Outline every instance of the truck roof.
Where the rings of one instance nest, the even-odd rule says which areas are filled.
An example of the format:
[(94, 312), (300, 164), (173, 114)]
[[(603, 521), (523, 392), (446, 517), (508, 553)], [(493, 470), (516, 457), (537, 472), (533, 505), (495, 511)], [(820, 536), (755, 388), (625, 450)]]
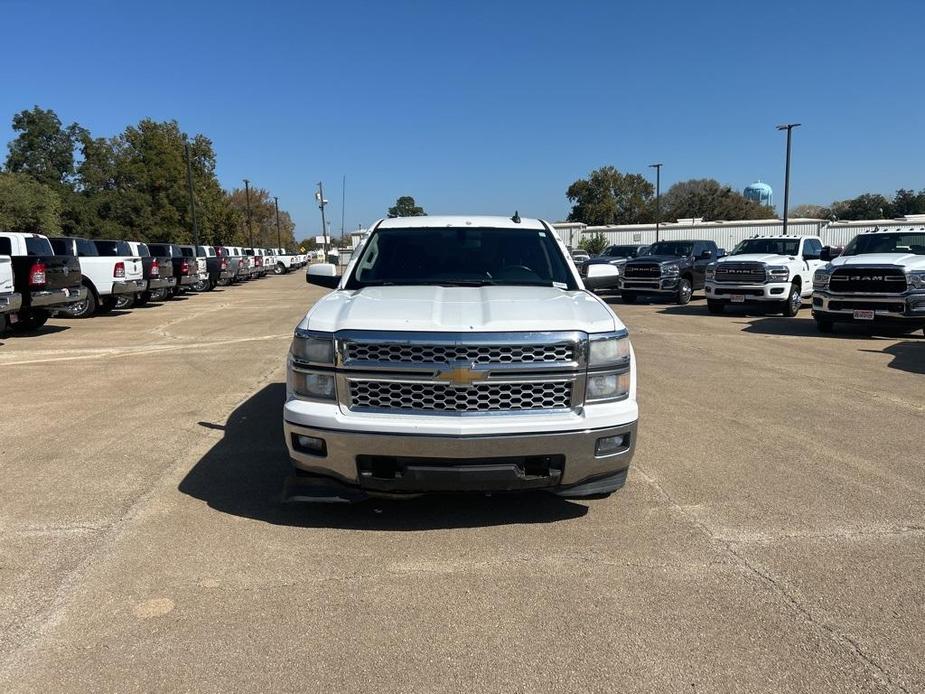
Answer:
[(770, 235), (757, 235), (751, 236), (744, 240), (757, 239), (787, 240), (798, 239), (820, 239), (819, 235), (809, 234), (790, 234), (786, 235), (778, 234), (774, 234)]
[(504, 229), (527, 229), (546, 230), (547, 228), (541, 220), (532, 218), (520, 218), (520, 222), (515, 222), (511, 217), (497, 216), (462, 216), (428, 215), (424, 216), (384, 218), (372, 226), (377, 229), (402, 228), (406, 229), (444, 227), (484, 227)]

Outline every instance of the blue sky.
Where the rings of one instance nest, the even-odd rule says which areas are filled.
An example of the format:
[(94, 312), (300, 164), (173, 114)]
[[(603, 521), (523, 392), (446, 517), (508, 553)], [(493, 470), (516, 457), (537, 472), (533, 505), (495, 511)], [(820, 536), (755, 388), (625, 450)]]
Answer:
[(783, 191), (784, 139), (773, 127), (788, 120), (805, 124), (795, 132), (791, 204), (825, 203), (868, 191), (890, 193), (900, 186), (925, 188), (925, 91), (922, 87), (924, 3), (918, 1), (753, 3), (731, 2), (406, 2), (154, 2), (0, 0), (4, 28), (0, 51), (0, 140), (9, 141), (12, 114), (35, 105), (54, 109), (65, 122), (77, 121), (97, 135), (112, 135), (142, 118), (177, 119), (187, 132), (202, 132), (215, 141), (220, 181), (230, 189), (245, 177), (273, 191), (296, 219), (298, 236), (318, 233), (320, 222), (311, 198), (315, 181), (324, 180), (334, 231), (340, 230), (341, 176), (347, 175), (346, 229), (375, 221), (399, 195), (411, 194), (431, 213), (513, 213), (562, 220), (567, 214), (566, 186), (596, 167), (610, 163), (625, 171), (646, 172), (649, 162), (663, 161), (663, 189), (681, 178), (712, 177), (740, 189), (758, 177), (774, 187), (779, 210)]

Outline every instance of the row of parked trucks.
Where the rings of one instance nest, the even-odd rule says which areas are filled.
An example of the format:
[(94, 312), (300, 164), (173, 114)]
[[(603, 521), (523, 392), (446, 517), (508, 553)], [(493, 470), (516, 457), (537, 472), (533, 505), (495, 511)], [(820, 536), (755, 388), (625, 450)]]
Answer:
[(617, 290), (628, 304), (643, 294), (669, 298), (679, 304), (687, 304), (696, 290), (704, 291), (709, 312), (721, 315), (729, 305), (761, 306), (791, 317), (796, 315), (806, 302), (811, 302), (813, 316), (820, 332), (832, 332), (836, 323), (847, 322), (890, 324), (916, 329), (925, 326), (925, 228), (885, 229), (858, 234), (844, 249), (825, 246), (819, 237), (807, 235), (757, 236), (741, 241), (729, 255), (710, 240), (664, 240), (648, 246), (638, 245), (610, 246), (603, 255), (586, 261), (580, 268), (586, 287), (600, 291)]
[(48, 237), (38, 234), (0, 232), (0, 329), (34, 330), (42, 326), (54, 312), (79, 318), (167, 299), (187, 290), (200, 292), (209, 291), (219, 285), (227, 285), (264, 276), (268, 273), (283, 274), (307, 264), (307, 256), (290, 253), (283, 248), (254, 248), (195, 245), (70, 237)]

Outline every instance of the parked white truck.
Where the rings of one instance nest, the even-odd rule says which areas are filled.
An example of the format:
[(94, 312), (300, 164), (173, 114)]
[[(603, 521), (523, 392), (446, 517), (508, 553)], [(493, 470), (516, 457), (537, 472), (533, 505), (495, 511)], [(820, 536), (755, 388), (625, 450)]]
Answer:
[(858, 235), (847, 245), (842, 254), (814, 273), (813, 315), (820, 332), (831, 333), (838, 322), (854, 322), (871, 325), (889, 324), (910, 329), (925, 328), (925, 227), (902, 230), (874, 231)]
[(515, 217), (411, 217), (380, 220), (340, 278), (332, 264), (317, 264), (307, 276), (308, 282), (335, 289), (317, 302), (297, 326), (289, 355), (284, 430), (294, 471), (287, 485), (287, 498), (322, 501), (353, 501), (377, 494), (404, 495), (451, 491), (489, 492), (540, 489), (568, 497), (605, 496), (623, 486), (636, 443), (637, 419), (635, 356), (624, 325), (604, 301), (585, 290), (562, 242), (547, 221)]
[(22, 304), (22, 296), (20, 292), (15, 291), (13, 269), (10, 255), (0, 255), (0, 334), (6, 329), (9, 320), (8, 314), (17, 312), (20, 308)]
[(79, 261), (84, 285), (87, 289), (86, 297), (81, 301), (71, 304), (66, 311), (69, 315), (80, 318), (88, 317), (96, 313), (111, 311), (115, 306), (117, 297), (121, 295), (134, 295), (147, 289), (147, 283), (144, 279), (142, 260), (139, 256), (123, 255), (125, 248), (107, 247), (100, 251), (93, 240), (75, 237), (59, 237), (50, 239), (56, 254), (77, 257)]
[(790, 317), (795, 316), (804, 302), (812, 296), (812, 280), (814, 272), (826, 263), (820, 258), (824, 246), (818, 236), (782, 236), (758, 236), (744, 240), (728, 255), (709, 265), (706, 270), (705, 292), (709, 312), (717, 314), (722, 313), (727, 304), (740, 305), (748, 304), (765, 306)]

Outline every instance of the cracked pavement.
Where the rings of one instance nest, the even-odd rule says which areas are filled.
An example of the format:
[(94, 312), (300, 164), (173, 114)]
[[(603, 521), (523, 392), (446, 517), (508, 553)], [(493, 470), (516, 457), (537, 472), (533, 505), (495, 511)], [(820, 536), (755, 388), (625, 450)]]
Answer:
[(640, 441), (627, 486), (608, 500), (573, 502), (545, 496), (437, 497), (345, 507), (281, 505), (278, 500), (287, 464), (280, 419), (290, 330), (322, 290), (308, 287), (299, 273), (87, 321), (53, 319), (42, 335), (0, 337), (0, 393), (5, 404), (0, 449), (0, 691), (373, 691), (382, 692), (527, 691), (917, 692), (925, 690), (925, 454), (925, 340), (920, 336), (818, 335), (806, 309), (795, 319), (737, 313), (710, 317), (701, 298), (686, 307), (611, 302), (630, 329), (639, 361)]

